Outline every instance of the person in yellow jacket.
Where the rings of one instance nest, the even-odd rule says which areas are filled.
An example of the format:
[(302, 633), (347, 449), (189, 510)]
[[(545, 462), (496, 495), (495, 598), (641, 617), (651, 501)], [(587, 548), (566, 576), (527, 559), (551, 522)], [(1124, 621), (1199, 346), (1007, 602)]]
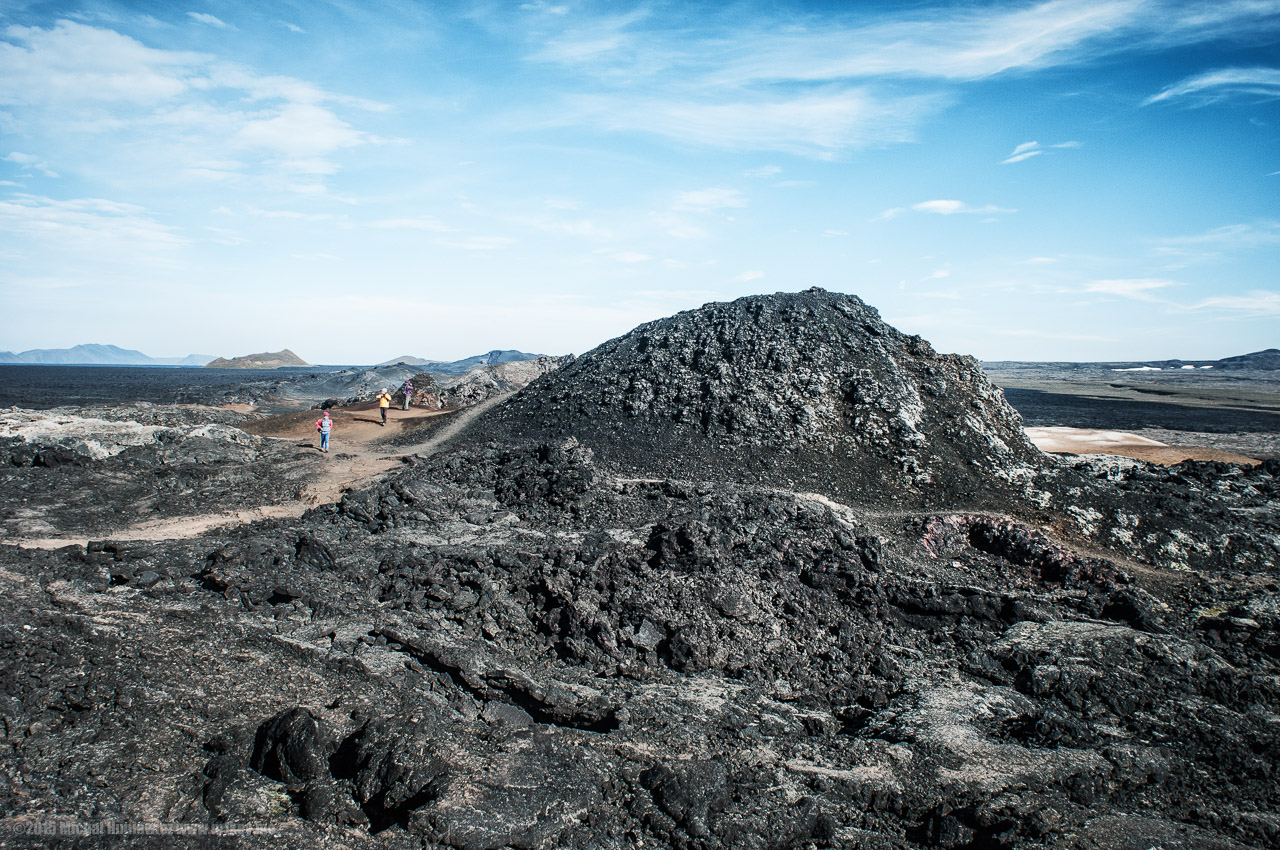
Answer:
[(383, 388), (377, 398), (379, 405), (381, 417), (381, 426), (385, 427), (387, 419), (387, 415), (392, 399), (387, 389)]

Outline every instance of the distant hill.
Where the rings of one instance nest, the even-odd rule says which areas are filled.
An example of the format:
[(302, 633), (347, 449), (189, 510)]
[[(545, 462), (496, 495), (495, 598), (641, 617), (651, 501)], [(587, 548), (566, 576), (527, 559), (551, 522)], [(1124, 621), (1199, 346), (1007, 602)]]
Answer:
[(373, 368), (398, 365), (417, 366), (426, 366), (440, 363), (443, 361), (435, 361), (409, 355), (404, 355), (376, 364)]
[(1280, 370), (1280, 349), (1272, 348), (1265, 350), (1213, 360), (1183, 360), (1177, 359), (1158, 361), (1150, 361), (1142, 365), (1134, 364), (1130, 371), (1145, 369), (1162, 370), (1177, 369), (1256, 370), (1271, 371)]
[(1243, 369), (1280, 370), (1280, 349), (1271, 348), (1260, 351), (1221, 359), (1217, 362), (1218, 368), (1227, 369)]
[(222, 358), (215, 359), (205, 364), (206, 368), (241, 369), (249, 369), (258, 370), (297, 366), (305, 367), (311, 365), (300, 358), (290, 350), (285, 349), (279, 352), (271, 353), (267, 352), (247, 355), (228, 359)]
[(527, 353), (514, 350), (493, 350), (486, 353), (455, 361), (445, 361), (429, 360), (407, 355), (378, 364), (375, 368), (400, 364), (417, 367), (434, 374), (460, 375), (479, 367), (511, 362), (533, 360), (545, 355)]
[(33, 349), (16, 354), (6, 351), (0, 353), (0, 364), (52, 365), (132, 365), (155, 366), (201, 366), (214, 359), (211, 355), (200, 355), (194, 354), (179, 358), (155, 358), (136, 350), (124, 349), (114, 345), (98, 344), (82, 344), (68, 349)]

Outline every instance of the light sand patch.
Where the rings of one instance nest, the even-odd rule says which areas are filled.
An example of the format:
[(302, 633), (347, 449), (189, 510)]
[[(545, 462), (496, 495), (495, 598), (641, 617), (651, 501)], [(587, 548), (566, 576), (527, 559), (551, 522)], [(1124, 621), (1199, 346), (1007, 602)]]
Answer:
[(1066, 453), (1080, 455), (1099, 454), (1116, 455), (1144, 460), (1164, 465), (1171, 465), (1187, 460), (1211, 460), (1255, 465), (1259, 460), (1247, 456), (1206, 446), (1173, 446), (1129, 432), (1052, 426), (1048, 427), (1034, 427), (1025, 429), (1028, 437), (1040, 450), (1049, 453)]

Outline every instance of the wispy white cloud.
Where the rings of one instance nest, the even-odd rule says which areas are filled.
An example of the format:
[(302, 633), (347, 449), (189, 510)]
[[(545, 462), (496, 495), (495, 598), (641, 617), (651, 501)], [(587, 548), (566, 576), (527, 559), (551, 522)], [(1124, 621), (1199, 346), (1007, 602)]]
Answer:
[(553, 213), (576, 207), (555, 206), (547, 204), (548, 208), (552, 210), (552, 214), (540, 213), (501, 216), (504, 221), (542, 232), (584, 239), (600, 241), (610, 241), (614, 236), (612, 229), (590, 218), (567, 218)]
[(334, 173), (338, 166), (326, 157), (339, 149), (356, 146), (370, 141), (369, 135), (356, 129), (336, 116), (332, 111), (309, 103), (288, 103), (283, 106), (266, 110), (246, 119), (232, 138), (233, 144), (239, 147), (263, 149), (281, 155), (281, 165), (290, 171), (321, 175)]
[(248, 207), (245, 213), (251, 216), (263, 218), (314, 222), (335, 220), (338, 216), (328, 213), (307, 213), (295, 210), (277, 209), (264, 209), (253, 207)]
[(984, 332), (999, 336), (1021, 338), (1050, 339), (1071, 341), (1102, 342), (1112, 341), (1109, 337), (1087, 334), (1049, 331), (1041, 328), (1012, 328), (991, 327), (984, 328)]
[(808, 30), (759, 33), (741, 44), (740, 57), (728, 62), (717, 78), (737, 84), (755, 80), (831, 80), (884, 75), (978, 79), (1011, 70), (1051, 66), (1075, 59), (1078, 52), (1094, 42), (1113, 43), (1118, 36), (1142, 24), (1140, 15), (1152, 5), (1144, 0), (1051, 0), (1030, 6), (971, 9), (929, 18), (907, 14), (894, 21), (863, 27), (832, 27), (819, 31)]
[(18, 152), (13, 152), (3, 157), (3, 160), (17, 164), (21, 166), (26, 170), (36, 171), (48, 177), (55, 178), (59, 177), (59, 174), (51, 169), (44, 161), (34, 155)]
[(435, 243), (442, 246), (457, 248), (468, 251), (495, 251), (507, 248), (516, 243), (514, 238), (502, 236), (481, 236), (477, 235), (459, 239), (440, 239)]
[(190, 11), (186, 13), (192, 20), (205, 25), (219, 29), (235, 29), (235, 27), (223, 21), (212, 14)]
[(51, 244), (66, 258), (70, 255), (99, 264), (110, 258), (126, 257), (143, 265), (172, 264), (176, 252), (186, 241), (176, 229), (158, 222), (148, 210), (136, 205), (95, 198), (59, 200), (35, 196), (19, 196), (6, 201), (0, 201), (0, 230), (11, 233), (36, 250), (47, 250)]
[(1145, 301), (1157, 300), (1152, 293), (1176, 285), (1173, 281), (1149, 278), (1140, 279), (1121, 279), (1095, 280), (1085, 285), (1082, 291), (1089, 293), (1107, 295)]
[(376, 220), (369, 226), (377, 229), (398, 230), (412, 230), (432, 232), (452, 232), (452, 228), (433, 218), (427, 217), (412, 217), (410, 218), (391, 218)]
[(1043, 154), (1052, 149), (1066, 149), (1082, 147), (1082, 143), (1077, 141), (1069, 141), (1042, 146), (1037, 140), (1017, 145), (1011, 153), (999, 164), (1011, 164), (1023, 161)]
[(652, 60), (639, 57), (634, 47), (634, 38), (625, 31), (634, 24), (648, 17), (648, 10), (640, 9), (621, 15), (608, 15), (597, 19), (585, 21), (579, 26), (546, 40), (529, 58), (533, 61), (573, 65), (596, 65), (602, 61), (628, 64), (649, 64)]
[(708, 235), (706, 228), (701, 224), (690, 219), (688, 215), (667, 211), (654, 211), (650, 216), (651, 223), (668, 235), (678, 239), (702, 239)]
[(622, 131), (655, 134), (686, 143), (731, 150), (767, 150), (827, 158), (843, 151), (913, 141), (922, 119), (939, 110), (946, 100), (939, 95), (915, 95), (884, 99), (865, 89), (849, 89), (841, 91), (804, 94), (781, 98), (774, 93), (763, 93), (744, 98), (741, 91), (734, 96), (689, 98), (683, 93), (669, 97), (599, 96), (593, 95), (570, 98), (568, 110), (555, 118), (555, 123), (590, 123), (612, 132)]
[(672, 205), (673, 210), (705, 213), (727, 208), (742, 208), (748, 205), (749, 199), (737, 190), (722, 188), (709, 188), (705, 189), (683, 192), (676, 199)]
[(750, 178), (771, 178), (781, 173), (783, 170), (780, 166), (772, 165), (768, 165), (746, 171), (743, 175)]
[(215, 235), (211, 238), (216, 243), (229, 246), (233, 246), (248, 243), (250, 240), (242, 235), (240, 232), (232, 229), (210, 226), (205, 226), (205, 230)]
[(1029, 150), (1014, 154), (1003, 160), (1000, 164), (1010, 164), (1020, 162), (1042, 154), (1046, 151), (1039, 149), (1034, 150)]
[(570, 7), (566, 5), (554, 5), (543, 1), (545, 0), (536, 0), (536, 2), (524, 3), (520, 5), (520, 9), (524, 11), (537, 12), (559, 16), (563, 16), (569, 12)]
[(1187, 78), (1144, 100), (1143, 105), (1180, 98), (1189, 98), (1194, 105), (1202, 105), (1234, 97), (1247, 97), (1269, 99), (1280, 97), (1280, 69), (1265, 67), (1238, 67), (1218, 69)]
[(1256, 290), (1243, 295), (1228, 295), (1211, 297), (1194, 304), (1191, 308), (1197, 310), (1212, 309), (1236, 312), (1253, 317), (1265, 317), (1280, 316), (1280, 292)]
[(765, 272), (758, 270), (748, 270), (741, 273), (734, 278), (735, 281), (742, 282), (748, 282), (752, 280), (760, 279), (766, 277)]
[[(1017, 210), (1003, 208), (993, 205), (973, 206), (958, 200), (942, 199), (938, 200), (929, 200), (912, 205), (911, 209), (922, 212), (945, 215), (964, 214), (990, 214), (1013, 213)], [(886, 214), (892, 211), (886, 211), (880, 217), (893, 217)]]
[(645, 262), (651, 260), (652, 256), (644, 253), (628, 251), (613, 253), (613, 259), (619, 262), (627, 264), (633, 264)]
[(1264, 221), (1248, 224), (1242, 223), (1218, 227), (1203, 233), (1162, 239), (1157, 242), (1155, 250), (1160, 254), (1174, 258), (1182, 264), (1211, 261), (1223, 256), (1280, 244), (1280, 221)]

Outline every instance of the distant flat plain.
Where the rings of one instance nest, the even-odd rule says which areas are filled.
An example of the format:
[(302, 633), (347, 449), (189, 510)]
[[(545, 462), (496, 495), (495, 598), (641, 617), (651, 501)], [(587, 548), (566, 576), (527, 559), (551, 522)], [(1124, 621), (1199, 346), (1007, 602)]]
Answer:
[(1280, 372), (1264, 370), (1175, 369), (1141, 370), (1142, 363), (1041, 363), (1037, 362), (984, 362), (986, 375), (1005, 392), (1008, 401), (1020, 412), (1028, 429), (1055, 426), (1128, 432), (1172, 446), (1205, 448), (1261, 459), (1280, 457)]

